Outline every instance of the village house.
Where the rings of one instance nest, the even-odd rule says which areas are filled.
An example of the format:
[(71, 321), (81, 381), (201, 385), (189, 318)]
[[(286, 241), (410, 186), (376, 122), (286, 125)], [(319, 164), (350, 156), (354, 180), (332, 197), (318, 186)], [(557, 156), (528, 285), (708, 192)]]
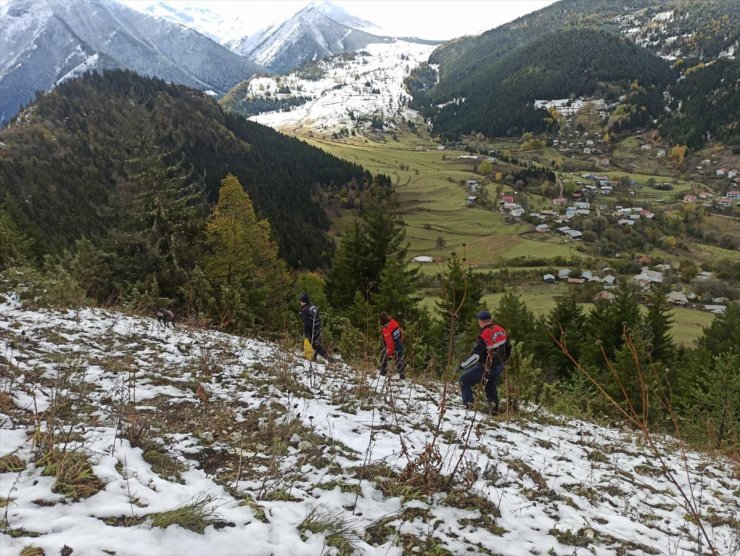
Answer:
[(737, 170), (733, 169), (734, 170), (730, 170), (727, 174), (728, 179), (734, 179), (738, 174)]
[(562, 280), (566, 280), (571, 275), (572, 271), (571, 269), (566, 268), (558, 271), (558, 279)]
[(602, 290), (595, 295), (592, 300), (595, 302), (600, 301), (610, 301), (616, 298), (616, 295), (610, 292), (603, 290)]
[(606, 275), (603, 279), (604, 288), (607, 289), (611, 289), (616, 287), (616, 278), (612, 275)]
[(578, 285), (582, 285), (587, 281), (583, 278), (577, 277), (579, 278), (568, 278), (567, 283), (569, 284)]
[(557, 197), (559, 198), (554, 198), (551, 203), (555, 206), (567, 206), (568, 202), (566, 198), (562, 197)]
[(670, 291), (666, 296), (666, 301), (674, 305), (685, 306), (688, 304), (688, 300), (685, 294), (677, 291)]
[(549, 232), (549, 226), (546, 224), (539, 224), (541, 225), (537, 225), (535, 229), (538, 233), (545, 233)]
[(543, 281), (546, 283), (552, 284), (556, 282), (556, 279), (554, 275), (552, 274), (545, 274), (543, 277)]
[(686, 203), (692, 203), (696, 202), (697, 198), (697, 196), (692, 194), (688, 194), (683, 197), (683, 202)]
[(633, 277), (633, 281), (639, 285), (644, 289), (650, 289), (653, 283), (658, 283), (658, 284), (663, 282), (663, 275), (661, 272), (649, 270), (647, 267), (643, 267), (641, 273)]
[(728, 192), (726, 196), (728, 200), (740, 200), (740, 191), (736, 190), (733, 190)]
[(652, 145), (646, 143), (641, 145), (640, 148), (643, 151), (649, 151), (653, 149)]
[(721, 169), (717, 169), (715, 173), (717, 177), (723, 177), (727, 173), (727, 169), (723, 168), (719, 168)]
[(514, 199), (513, 195), (508, 195), (508, 194), (502, 196), (501, 200), (504, 204), (508, 203), (510, 204), (514, 203)]

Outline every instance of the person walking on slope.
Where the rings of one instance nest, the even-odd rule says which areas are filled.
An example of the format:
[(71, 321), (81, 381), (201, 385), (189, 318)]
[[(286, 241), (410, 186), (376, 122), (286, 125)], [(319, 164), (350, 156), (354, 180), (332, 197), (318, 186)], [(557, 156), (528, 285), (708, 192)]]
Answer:
[(459, 380), (463, 404), (467, 408), (471, 407), (473, 400), (472, 386), (483, 382), (491, 413), (497, 413), (499, 409), (499, 401), (497, 389), (497, 384), (503, 372), (505, 363), (511, 351), (511, 347), (505, 330), (500, 326), (493, 323), (491, 314), (486, 309), (477, 313), (478, 324), (481, 329), (480, 333), (477, 337), (470, 357), (460, 364), (460, 369), (464, 371)]
[(379, 320), (382, 327), (383, 353), (380, 365), (380, 374), (384, 377), (387, 373), (389, 360), (392, 360), (401, 380), (405, 380), (405, 362), (403, 357), (404, 353), (404, 334), (398, 322), (394, 319), (386, 312), (379, 313)]
[(326, 349), (322, 346), (320, 341), (321, 331), (321, 320), (318, 308), (310, 303), (310, 299), (307, 293), (303, 293), (299, 300), (301, 308), (299, 315), (303, 324), (303, 331), (304, 337), (310, 344), (314, 352), (312, 361), (316, 361), (318, 355), (328, 361), (329, 357)]

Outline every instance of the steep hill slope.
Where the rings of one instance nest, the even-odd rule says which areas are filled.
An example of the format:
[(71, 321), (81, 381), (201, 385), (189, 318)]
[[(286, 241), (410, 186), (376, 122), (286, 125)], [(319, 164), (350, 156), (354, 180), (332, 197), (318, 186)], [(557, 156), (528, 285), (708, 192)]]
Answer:
[[(0, 550), (14, 554), (31, 544), (55, 555), (65, 544), (77, 554), (112, 552), (120, 556), (179, 553), (225, 555), (248, 552), (251, 556), (349, 554), (401, 556), (408, 554), (571, 554), (580, 547), (596, 555), (695, 553), (697, 528), (687, 517), (675, 487), (661, 476), (657, 463), (636, 435), (541, 414), (537, 419), (490, 417), (461, 409), (453, 392), (445, 405), (441, 385), (383, 382), (338, 363), (329, 368), (319, 364), (311, 373), (295, 352), (270, 344), (196, 329), (158, 330), (151, 320), (100, 310), (34, 312), (20, 307), (14, 295), (6, 295), (0, 306), (7, 319), (0, 321), (0, 435), (0, 501), (5, 505)], [(668, 440), (660, 445), (681, 489), (690, 482), (712, 528), (709, 533), (720, 554), (730, 553), (737, 545), (738, 481), (728, 461), (689, 452), (682, 457)]]
[[(607, 0), (561, 0), (548, 7), (474, 37), (465, 37), (442, 45), (431, 54), (429, 64), (418, 68), (406, 82), (415, 100), (413, 106), (424, 110), (439, 131), (453, 135), (460, 131), (481, 130), (470, 125), (460, 126), (456, 121), (447, 129), (456, 114), (455, 108), (436, 119), (438, 109), (474, 96), (479, 92), (486, 77), (491, 77), (502, 58), (513, 56), (541, 40), (547, 33), (585, 28), (623, 37), (672, 63), (679, 71), (699, 63), (708, 64), (724, 58), (732, 58), (740, 43), (740, 7), (737, 3), (712, 0), (705, 2), (687, 2), (683, 0), (630, 0), (623, 2), (611, 2)], [(522, 112), (517, 101), (507, 107), (518, 125), (511, 128), (511, 133), (518, 133), (522, 127), (535, 131), (542, 129), (539, 114), (535, 119), (529, 111)], [(577, 65), (578, 59), (550, 57), (550, 63), (570, 74), (564, 82), (572, 82), (573, 76), (583, 71), (590, 72), (588, 61), (585, 66)], [(506, 98), (500, 95), (498, 100), (488, 102), (479, 116), (485, 120), (498, 108), (494, 104), (507, 103)], [(539, 83), (540, 76), (534, 72), (526, 85)], [(501, 126), (496, 126), (496, 133), (507, 133)], [(608, 60), (603, 60), (606, 70), (613, 65)], [(559, 98), (578, 94), (575, 89)], [(692, 117), (687, 127), (698, 126)], [(730, 91), (723, 85), (719, 94)]]
[(62, 84), (26, 109), (8, 128), (0, 131), (0, 200), (22, 230), (36, 238), (40, 252), (60, 250), (79, 237), (104, 234), (107, 222), (101, 211), (116, 184), (130, 177), (129, 153), (144, 137), (159, 149), (170, 163), (180, 162), (196, 176), (203, 176), (209, 200), (214, 201), (222, 178), (230, 172), (237, 176), (253, 199), (258, 211), (272, 223), (283, 254), (291, 264), (313, 267), (324, 263), (331, 247), (323, 233), (329, 222), (313, 195), (319, 185), (365, 179), (362, 169), (243, 118), (223, 112), (215, 101), (199, 91), (122, 71), (101, 74), (91, 74)]
[(372, 127), (381, 128), (387, 125), (391, 127), (402, 121), (419, 119), (417, 114), (408, 108), (410, 97), (404, 87), (404, 81), (414, 67), (427, 57), (433, 46), (393, 39), (392, 43), (371, 45), (359, 52), (340, 55), (286, 75), (271, 77), (255, 77), (236, 86), (219, 101), (225, 109), (249, 116), (253, 120), (290, 133), (313, 132), (324, 135), (354, 131), (366, 131)]
[(0, 120), (7, 120), (32, 99), (36, 91), (46, 91), (61, 81), (89, 69), (126, 68), (144, 74), (222, 94), (235, 84), (261, 69), (253, 63), (191, 29), (132, 10), (118, 3), (99, 0), (87, 0), (76, 2), (57, 2), (50, 0), (13, 0), (0, 6)]
[(364, 30), (369, 24), (352, 16), (337, 6), (327, 3), (320, 4), (312, 3), (284, 21), (230, 44), (232, 50), (277, 73), (283, 73), (295, 68), (304, 63), (347, 52), (352, 52), (373, 43), (390, 42), (392, 39), (371, 34)]
[(455, 85), (462, 98), (432, 107), (434, 95), (416, 94), (413, 105), (421, 107), (427, 114), (432, 116), (435, 129), (444, 134), (453, 136), (461, 132), (480, 131), (488, 135), (516, 135), (525, 130), (540, 131), (546, 128), (547, 111), (534, 108), (534, 100), (563, 98), (593, 94), (600, 90), (603, 95), (611, 85), (619, 91), (626, 91), (633, 80), (647, 87), (656, 86), (661, 91), (673, 78), (673, 73), (668, 63), (645, 49), (630, 43), (611, 33), (589, 29), (571, 29), (547, 34), (532, 42), (499, 58), (478, 66)]
[(675, 58), (679, 57), (712, 60), (735, 48), (740, 37), (740, 8), (737, 3), (712, 0), (705, 2), (687, 2), (683, 0), (627, 0), (620, 2), (605, 0), (561, 0), (548, 7), (476, 36), (461, 38), (442, 45), (430, 57), (430, 63), (439, 65), (439, 83), (432, 96), (435, 102), (440, 103), (461, 95), (461, 82), (481, 64), (487, 64), (504, 55), (536, 40), (546, 33), (568, 28), (585, 27), (599, 29), (622, 35), (660, 55)]

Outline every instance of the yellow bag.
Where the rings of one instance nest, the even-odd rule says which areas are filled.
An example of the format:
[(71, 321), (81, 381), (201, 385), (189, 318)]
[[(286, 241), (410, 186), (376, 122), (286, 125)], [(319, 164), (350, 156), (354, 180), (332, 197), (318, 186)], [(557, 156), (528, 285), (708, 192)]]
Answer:
[(304, 338), (304, 355), (307, 360), (312, 361), (314, 357), (315, 353), (311, 343), (308, 338)]

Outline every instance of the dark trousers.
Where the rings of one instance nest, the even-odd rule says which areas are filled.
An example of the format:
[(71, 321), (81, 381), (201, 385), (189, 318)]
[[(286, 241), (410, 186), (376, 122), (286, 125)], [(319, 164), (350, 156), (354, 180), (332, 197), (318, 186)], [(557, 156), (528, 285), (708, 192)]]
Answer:
[[(403, 351), (397, 350), (393, 356), (395, 369), (397, 370), (401, 379), (405, 379), (405, 361), (403, 355)], [(383, 351), (383, 353), (380, 364), (380, 374), (384, 376), (387, 374), (389, 359), (387, 352)]]
[(479, 363), (461, 375), (459, 381), (463, 404), (467, 406), (473, 402), (473, 394), (472, 387), (483, 382), (488, 402), (498, 407), (499, 401), (497, 389), (498, 382), (503, 372), (504, 364), (494, 364), (486, 376), (484, 365)]

